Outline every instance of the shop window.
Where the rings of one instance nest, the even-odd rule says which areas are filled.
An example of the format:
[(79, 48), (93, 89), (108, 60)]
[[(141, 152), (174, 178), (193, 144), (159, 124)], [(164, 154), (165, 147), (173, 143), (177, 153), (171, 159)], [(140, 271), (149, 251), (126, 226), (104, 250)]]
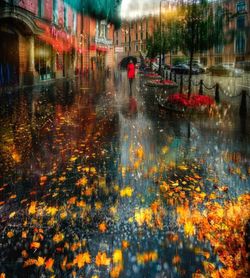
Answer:
[(236, 38), (235, 46), (235, 50), (236, 54), (243, 54), (245, 53), (246, 43), (245, 35), (243, 33), (239, 33)]
[(237, 29), (241, 29), (245, 28), (245, 16), (243, 15), (241, 15), (237, 17)]
[(40, 79), (41, 80), (45, 80), (50, 79), (53, 77), (52, 68), (52, 46), (45, 43), (40, 40), (36, 40), (35, 43), (35, 69), (39, 75)]
[(53, 0), (53, 22), (57, 24), (58, 22), (58, 0)]

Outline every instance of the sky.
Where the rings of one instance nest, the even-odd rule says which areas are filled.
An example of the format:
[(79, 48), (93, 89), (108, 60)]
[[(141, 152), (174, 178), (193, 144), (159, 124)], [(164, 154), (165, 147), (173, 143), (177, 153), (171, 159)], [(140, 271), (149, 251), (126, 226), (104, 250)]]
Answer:
[(159, 6), (160, 0), (124, 0), (122, 1), (121, 10), (121, 14), (122, 18), (133, 17), (140, 16), (152, 13), (159, 13)]

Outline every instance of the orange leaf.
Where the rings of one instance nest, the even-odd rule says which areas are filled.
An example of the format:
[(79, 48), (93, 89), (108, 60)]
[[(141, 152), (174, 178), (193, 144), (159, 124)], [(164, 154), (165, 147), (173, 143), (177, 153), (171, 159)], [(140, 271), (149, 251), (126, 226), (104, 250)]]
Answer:
[(23, 266), (24, 268), (32, 265), (35, 265), (37, 261), (36, 259), (29, 259), (25, 261)]
[(33, 249), (38, 249), (40, 246), (40, 242), (33, 242), (30, 244), (30, 248)]
[(173, 257), (172, 262), (174, 265), (177, 264), (178, 264), (182, 261), (181, 260), (180, 256), (177, 255)]
[(84, 252), (86, 253), (79, 253), (74, 260), (73, 263), (75, 266), (77, 263), (78, 268), (82, 268), (87, 262), (87, 264), (91, 263), (91, 258), (89, 252)]
[(8, 233), (7, 231), (7, 236), (8, 238), (12, 238), (14, 235), (13, 231), (9, 231)]
[(45, 266), (45, 268), (51, 271), (52, 271), (52, 268), (54, 263), (54, 259), (50, 258), (46, 261)]
[(54, 235), (53, 240), (53, 241), (57, 243), (61, 242), (64, 238), (64, 234), (62, 233), (58, 233)]
[(123, 249), (127, 249), (129, 246), (129, 242), (125, 240), (123, 240), (122, 243), (122, 247)]
[(100, 222), (98, 229), (99, 227), (99, 232), (100, 230), (103, 234), (107, 229), (107, 227), (106, 223), (102, 222), (101, 224)]
[(98, 266), (102, 266), (100, 265), (106, 266), (110, 265), (110, 263), (111, 259), (107, 257), (106, 253), (104, 252), (98, 252), (97, 256), (96, 257), (96, 265)]

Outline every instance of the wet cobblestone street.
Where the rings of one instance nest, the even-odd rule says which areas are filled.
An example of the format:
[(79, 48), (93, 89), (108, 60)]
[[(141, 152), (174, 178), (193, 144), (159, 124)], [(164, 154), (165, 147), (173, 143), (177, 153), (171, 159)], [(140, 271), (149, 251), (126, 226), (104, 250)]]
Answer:
[(249, 262), (247, 256), (247, 224), (250, 218), (250, 132), (249, 117), (244, 121), (228, 110), (223, 114), (208, 116), (187, 116), (168, 112), (158, 106), (155, 100), (154, 91), (145, 86), (145, 80), (138, 76), (133, 85), (133, 95), (129, 97), (129, 87), (125, 72), (118, 71), (108, 78), (99, 75), (89, 80), (62, 80), (47, 86), (30, 88), (0, 95), (0, 274), (5, 273), (7, 277), (136, 277), (140, 278), (203, 277), (223, 278), (248, 276)]

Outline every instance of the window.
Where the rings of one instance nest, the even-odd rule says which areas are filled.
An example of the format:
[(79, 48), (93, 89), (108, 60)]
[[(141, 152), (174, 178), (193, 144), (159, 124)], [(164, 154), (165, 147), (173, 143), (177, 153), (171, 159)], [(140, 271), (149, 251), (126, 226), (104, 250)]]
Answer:
[(143, 37), (143, 32), (141, 32), (141, 40), (145, 39)]
[(215, 53), (218, 54), (222, 53), (223, 49), (223, 44), (217, 44), (219, 45), (215, 45), (214, 50)]
[(236, 10), (238, 13), (243, 12), (247, 11), (246, 10), (246, 5), (245, 1), (239, 1), (236, 5)]
[(57, 24), (58, 22), (58, 1), (57, 0), (53, 0), (53, 22)]
[(202, 65), (207, 66), (207, 57), (201, 57), (200, 60), (201, 64), (204, 64)]
[(243, 15), (241, 15), (237, 17), (237, 29), (243, 29), (245, 26), (245, 16)]
[(244, 54), (245, 52), (246, 45), (246, 41), (245, 34), (243, 33), (239, 33), (236, 38), (235, 46), (235, 50), (236, 54)]
[(44, 1), (42, 0), (38, 0), (38, 15), (39, 17), (43, 17), (44, 15)]
[(77, 15), (75, 11), (73, 11), (73, 32), (76, 33), (77, 25)]
[(136, 31), (136, 42), (138, 39), (138, 33)]
[(116, 41), (116, 45), (118, 45), (119, 41), (118, 43), (118, 38)]
[(106, 38), (107, 30), (107, 25), (105, 20), (100, 20), (102, 21), (98, 21), (97, 25), (98, 31), (98, 36), (101, 38)]
[(138, 44), (136, 44), (135, 47), (135, 51), (138, 51)]
[(220, 55), (219, 57), (215, 57), (215, 64), (221, 64), (222, 62), (222, 58)]
[(68, 26), (68, 22), (67, 9), (66, 5), (64, 3), (64, 27), (67, 28)]

